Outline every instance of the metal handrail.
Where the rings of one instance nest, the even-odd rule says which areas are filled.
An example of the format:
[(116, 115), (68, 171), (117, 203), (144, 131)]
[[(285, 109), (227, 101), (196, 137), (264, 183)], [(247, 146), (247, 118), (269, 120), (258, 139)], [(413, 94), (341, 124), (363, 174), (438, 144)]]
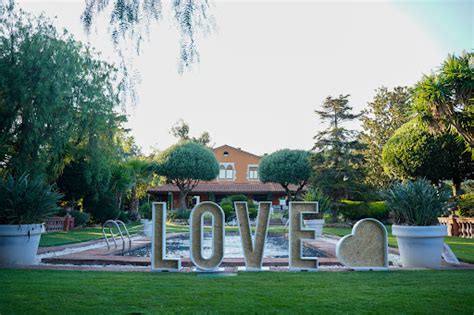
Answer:
[(118, 220), (107, 220), (103, 225), (102, 232), (107, 245), (107, 248), (110, 249), (110, 246), (108, 238), (105, 232), (105, 228), (109, 228), (109, 232), (114, 242), (116, 249), (118, 246), (115, 237), (115, 235), (112, 230), (113, 227), (115, 227), (120, 235), (120, 236), (122, 240), (122, 255), (124, 255), (126, 245), (125, 244), (125, 240), (120, 225), (122, 225), (125, 229), (126, 234), (129, 240), (129, 248), (130, 250), (132, 241), (130, 235), (126, 226), (122, 221)]
[(125, 230), (127, 237), (129, 241), (129, 250), (131, 247), (132, 241), (128, 230), (124, 222), (120, 220), (115, 220), (115, 222), (121, 225), (122, 225)]

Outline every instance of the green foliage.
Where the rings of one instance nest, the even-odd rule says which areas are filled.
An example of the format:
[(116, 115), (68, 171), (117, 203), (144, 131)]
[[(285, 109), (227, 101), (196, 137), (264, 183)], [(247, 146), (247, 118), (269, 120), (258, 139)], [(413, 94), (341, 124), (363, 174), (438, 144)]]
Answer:
[(74, 217), (74, 223), (75, 227), (83, 227), (87, 225), (89, 221), (90, 217), (90, 215), (89, 214), (82, 211), (74, 210), (69, 212), (72, 217)]
[(251, 219), (255, 219), (257, 217), (258, 213), (258, 209), (256, 205), (252, 203), (250, 204), (248, 204), (248, 210), (249, 218)]
[(233, 207), (229, 204), (226, 203), (226, 204), (221, 205), (221, 206), (223, 210), (225, 215), (225, 219), (226, 221), (230, 221), (233, 216), (235, 212)]
[(130, 216), (128, 212), (123, 211), (119, 211), (118, 216), (117, 214), (117, 219), (125, 223), (126, 224), (130, 222), (131, 220), (130, 221)]
[(447, 211), (447, 205), (450, 195), (447, 191), (437, 189), (426, 180), (419, 180), (415, 181), (407, 181), (404, 183), (396, 183), (386, 192), (383, 195), (386, 205), (390, 212), (390, 216), (395, 224), (415, 226), (429, 226), (438, 224), (438, 217)]
[(291, 197), (290, 184), (297, 185), (297, 190), (293, 193), (297, 196), (309, 180), (311, 174), (310, 153), (303, 150), (298, 150), (282, 149), (263, 157), (259, 165), (260, 179), (263, 183), (271, 182), (280, 184), (285, 190), (288, 196)]
[(429, 75), (425, 75), (421, 81), (417, 83), (414, 94), (415, 100), (415, 109), (419, 118), (429, 126), (433, 130), (441, 134), (446, 133), (446, 130), (453, 130), (460, 134), (470, 146), (471, 150), (474, 146), (474, 108), (473, 104), (474, 82), (474, 69), (472, 62), (474, 56), (473, 52), (465, 53), (460, 56), (450, 55), (443, 63), (439, 70)]
[[(385, 172), (394, 179), (402, 179), (425, 178), (434, 182), (442, 180), (462, 177), (466, 174), (460, 174), (460, 165), (464, 150), (464, 145), (453, 134), (433, 135), (423, 125), (419, 124), (415, 119), (403, 125), (392, 137), (391, 137), (383, 148), (382, 159)], [(470, 159), (469, 154), (464, 154), (464, 158)]]
[(188, 220), (190, 217), (191, 211), (184, 209), (175, 209), (177, 210), (172, 210), (167, 212), (167, 218), (169, 221), (180, 220)]
[(139, 206), (139, 211), (141, 218), (151, 220), (152, 218), (152, 206), (151, 202), (147, 202), (142, 204)]
[(6, 178), (0, 178), (0, 224), (30, 224), (43, 223), (49, 217), (55, 214), (59, 209), (57, 204), (62, 195), (54, 191), (52, 187), (46, 184), (43, 179), (36, 177), (32, 177), (24, 174), (17, 178), (10, 175)]
[(359, 117), (361, 115), (351, 114), (352, 108), (349, 104), (348, 95), (341, 95), (337, 98), (327, 97), (321, 106), (322, 110), (315, 111), (321, 120), (330, 124), (325, 130), (318, 132), (314, 138), (316, 141), (314, 147), (316, 151), (312, 158), (313, 175), (311, 180), (312, 186), (317, 188), (331, 199), (332, 220), (336, 221), (339, 204), (340, 199), (352, 198), (362, 187), (363, 172), (361, 164), (363, 159), (362, 155), (357, 151), (361, 149), (360, 144), (356, 141), (355, 132), (347, 129), (342, 126), (342, 122), (351, 121)]
[(91, 214), (94, 221), (101, 224), (108, 220), (115, 219), (119, 216), (120, 212), (116, 205), (114, 197), (110, 193), (103, 192), (94, 197), (84, 199), (84, 208)]
[(323, 194), (319, 189), (311, 187), (306, 192), (304, 196), (304, 201), (308, 201), (312, 202), (314, 201), (318, 202), (318, 209), (319, 213), (315, 214), (310, 214), (306, 215), (305, 219), (321, 219), (323, 218), (323, 214), (329, 212), (330, 210), (331, 201), (329, 197)]
[(187, 181), (201, 181), (199, 180), (209, 181), (215, 179), (218, 174), (218, 163), (212, 151), (202, 145), (192, 142), (182, 142), (167, 149), (161, 156), (157, 169), (159, 174), (166, 177), (169, 182), (179, 185)]
[(87, 156), (92, 164), (101, 165), (116, 149), (114, 136), (125, 120), (124, 116), (117, 114), (116, 109), (120, 106), (118, 95), (122, 87), (117, 85), (114, 66), (100, 60), (91, 48), (76, 41), (66, 32), (60, 34), (49, 20), (43, 17), (35, 18), (21, 11), (10, 10), (0, 18), (0, 86), (0, 94), (2, 98), (0, 105), (0, 161), (10, 174), (17, 175), (27, 172), (33, 174), (46, 175), (48, 181), (53, 182), (61, 173), (65, 165), (78, 156)]
[[(93, 25), (96, 18), (103, 12), (111, 12), (109, 17), (110, 25), (109, 31), (113, 42), (116, 48), (120, 48), (122, 41), (126, 43), (131, 41), (137, 53), (139, 53), (143, 39), (147, 38), (151, 24), (160, 22), (162, 18), (162, 0), (127, 1), (119, 0), (107, 1), (109, 0), (92, 0), (86, 2), (86, 6), (81, 16), (85, 30), (89, 32)], [(214, 19), (210, 10), (211, 4), (207, 1), (172, 1), (172, 19), (180, 34), (180, 56), (179, 71), (189, 68), (194, 63), (199, 61), (199, 54), (197, 48), (197, 43), (199, 38), (198, 34), (204, 35), (210, 32), (214, 27)]]
[(179, 188), (181, 193), (180, 198), (180, 207), (185, 210), (186, 206), (185, 199), (187, 195), (201, 180), (208, 181), (215, 179), (219, 171), (219, 165), (212, 150), (202, 145), (191, 141), (181, 142), (172, 146), (162, 153), (156, 166), (156, 172), (165, 177), (167, 182), (175, 185)]
[(347, 219), (353, 221), (357, 221), (364, 218), (373, 218), (381, 221), (385, 221), (389, 216), (389, 212), (383, 201), (367, 202), (362, 201), (342, 200), (342, 202), (344, 205), (341, 209), (341, 214)]
[(323, 193), (319, 189), (311, 187), (307, 191), (304, 196), (304, 201), (317, 201), (318, 203), (319, 212), (321, 213), (325, 213), (331, 210), (330, 209), (331, 202), (330, 198)]
[(189, 126), (184, 120), (180, 119), (171, 129), (171, 133), (173, 136), (181, 141), (192, 141), (201, 144), (205, 146), (209, 145), (209, 144), (211, 140), (210, 136), (208, 132), (204, 132), (198, 137), (190, 137), (189, 132)]
[(468, 193), (470, 194), (465, 194), (461, 195), (456, 198), (457, 203), (457, 207), (461, 216), (468, 217), (474, 217), (474, 193)]
[(363, 166), (366, 171), (365, 181), (369, 186), (377, 188), (385, 188), (390, 184), (391, 180), (389, 176), (384, 172), (382, 162), (382, 150), (384, 145), (399, 127), (408, 121), (411, 105), (411, 91), (406, 87), (395, 87), (392, 91), (384, 87), (377, 89), (373, 100), (369, 102), (367, 107), (362, 113), (361, 119), (362, 123), (363, 131), (360, 135), (360, 140), (364, 147), (362, 151), (364, 158), (364, 164)]

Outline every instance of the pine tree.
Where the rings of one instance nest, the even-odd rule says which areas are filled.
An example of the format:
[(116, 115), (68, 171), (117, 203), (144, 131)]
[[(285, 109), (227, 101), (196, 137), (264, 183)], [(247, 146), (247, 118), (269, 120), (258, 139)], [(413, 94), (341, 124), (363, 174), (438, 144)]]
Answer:
[(360, 149), (360, 145), (356, 139), (356, 133), (343, 127), (342, 123), (356, 119), (361, 115), (351, 113), (352, 108), (349, 104), (348, 99), (350, 95), (340, 95), (338, 98), (329, 97), (323, 102), (321, 110), (315, 110), (315, 112), (323, 122), (329, 123), (329, 125), (325, 130), (318, 132), (314, 138), (315, 142), (313, 149), (316, 153), (313, 157), (312, 162), (314, 174), (312, 180), (313, 186), (317, 187), (324, 193), (330, 197), (332, 201), (332, 206), (331, 206), (333, 221), (336, 221), (338, 212), (341, 205), (340, 200), (350, 198), (359, 186), (362, 176), (361, 166), (362, 156), (356, 151)]

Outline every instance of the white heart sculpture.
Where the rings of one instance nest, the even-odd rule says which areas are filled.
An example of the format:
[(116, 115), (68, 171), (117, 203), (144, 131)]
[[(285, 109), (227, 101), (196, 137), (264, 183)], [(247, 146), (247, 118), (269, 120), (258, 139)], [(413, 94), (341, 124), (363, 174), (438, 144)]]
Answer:
[(358, 221), (354, 226), (350, 235), (347, 235), (340, 239), (336, 248), (336, 255), (339, 261), (344, 265), (355, 270), (388, 270), (388, 252), (387, 231), (384, 225), (377, 220), (369, 218)]

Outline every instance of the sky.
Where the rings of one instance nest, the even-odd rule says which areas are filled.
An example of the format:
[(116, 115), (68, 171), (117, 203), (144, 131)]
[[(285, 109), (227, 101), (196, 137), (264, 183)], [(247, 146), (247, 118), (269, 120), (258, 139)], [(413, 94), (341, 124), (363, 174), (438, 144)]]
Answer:
[[(164, 19), (151, 29), (149, 39), (138, 56), (131, 54), (130, 61), (139, 75), (141, 83), (137, 86), (138, 102), (127, 109), (131, 133), (144, 153), (150, 152), (151, 148), (164, 149), (177, 141), (168, 131), (181, 118), (189, 124), (192, 137), (208, 130), (215, 146), (226, 144), (260, 155), (284, 148), (311, 149), (314, 135), (325, 127), (314, 114), (326, 97), (350, 94), (350, 104), (356, 112), (362, 111), (373, 97), (376, 88), (414, 85), (422, 76), (436, 69), (449, 54), (472, 51), (474, 47), (474, 1), (259, 1), (212, 1), (212, 9), (217, 29), (207, 36), (199, 38), (198, 47), (201, 59), (199, 64), (183, 74), (178, 73), (178, 34), (171, 20), (171, 13), (164, 4)], [(18, 2), (22, 8), (34, 14), (42, 12), (53, 18), (58, 27), (65, 27), (79, 40), (90, 42), (108, 60), (116, 60), (107, 28), (106, 15), (101, 17), (90, 35), (84, 33), (79, 17), (84, 7), (84, 1), (68, 0), (41, 1), (23, 0)], [(347, 128), (360, 129), (360, 122), (348, 123)]]

